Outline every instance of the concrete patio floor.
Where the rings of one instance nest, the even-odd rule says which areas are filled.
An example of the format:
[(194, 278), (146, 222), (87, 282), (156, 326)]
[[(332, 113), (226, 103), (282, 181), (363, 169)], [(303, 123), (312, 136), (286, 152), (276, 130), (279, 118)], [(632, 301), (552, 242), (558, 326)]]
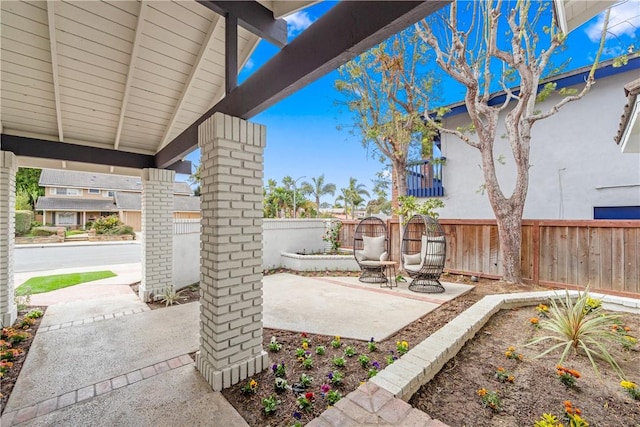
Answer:
[[(189, 354), (199, 349), (199, 302), (151, 311), (122, 282), (114, 282), (84, 284), (40, 295), (38, 304), (54, 304), (48, 308), (2, 417), (2, 426), (21, 425), (35, 426), (126, 425), (146, 426), (171, 425), (213, 425), (241, 426), (247, 424), (220, 393), (214, 392), (195, 370)], [(264, 277), (264, 326), (368, 340), (372, 336), (380, 340), (450, 299), (472, 288), (465, 285), (445, 283), (446, 293), (435, 295), (414, 294), (406, 289), (406, 285), (390, 290), (357, 282), (357, 278), (314, 278), (285, 274)], [(115, 294), (106, 298), (102, 292), (95, 293), (97, 286), (114, 287)], [(59, 303), (63, 290), (68, 302)], [(135, 279), (135, 275), (128, 275), (127, 280)], [(124, 285), (130, 293), (122, 292)]]

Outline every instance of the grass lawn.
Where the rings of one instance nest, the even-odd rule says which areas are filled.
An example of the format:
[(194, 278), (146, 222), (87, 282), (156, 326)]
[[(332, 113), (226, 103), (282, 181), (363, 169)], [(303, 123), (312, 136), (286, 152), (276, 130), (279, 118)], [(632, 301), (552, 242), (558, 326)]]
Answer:
[(30, 279), (16, 289), (16, 294), (23, 295), (28, 293), (35, 294), (48, 292), (59, 289), (79, 284), (117, 276), (111, 271), (98, 271), (96, 272), (88, 272), (46, 276), (34, 277)]

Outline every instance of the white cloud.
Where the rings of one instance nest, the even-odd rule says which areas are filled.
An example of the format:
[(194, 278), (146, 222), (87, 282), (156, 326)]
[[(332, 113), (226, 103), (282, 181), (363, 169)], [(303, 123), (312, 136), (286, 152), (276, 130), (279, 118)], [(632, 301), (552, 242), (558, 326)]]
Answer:
[(255, 64), (253, 60), (254, 59), (249, 58), (245, 64), (243, 68), (243, 69), (248, 71), (252, 69), (254, 69), (253, 68)]
[[(618, 37), (622, 35), (626, 35), (632, 37), (636, 37), (637, 28), (640, 28), (640, 0), (627, 0), (617, 4), (611, 8), (607, 38)], [(585, 28), (585, 32), (591, 41), (595, 42), (599, 40), (601, 36), (601, 32), (604, 24), (605, 11), (598, 15), (596, 22)]]
[(288, 30), (290, 36), (294, 36), (305, 30), (307, 28), (314, 22), (307, 12), (303, 11), (299, 11), (295, 13), (284, 18), (287, 22)]

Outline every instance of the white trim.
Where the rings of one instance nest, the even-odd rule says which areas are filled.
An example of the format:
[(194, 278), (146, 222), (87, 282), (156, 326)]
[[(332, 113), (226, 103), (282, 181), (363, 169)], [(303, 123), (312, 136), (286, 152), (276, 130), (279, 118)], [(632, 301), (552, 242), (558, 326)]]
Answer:
[[(54, 95), (56, 110), (56, 115), (58, 131), (58, 137), (60, 142), (64, 141), (61, 110), (60, 89), (59, 83), (58, 60), (56, 35), (55, 12), (55, 1), (46, 2), (47, 6), (48, 26), (49, 32), (51, 61)], [(63, 162), (63, 168), (66, 168), (66, 162)]]
[[(632, 134), (636, 133), (640, 133), (640, 123), (640, 96), (638, 96), (629, 117), (628, 121), (621, 139), (621, 153), (640, 153), (640, 143), (637, 138), (632, 138)], [(635, 143), (635, 147), (631, 146)]]

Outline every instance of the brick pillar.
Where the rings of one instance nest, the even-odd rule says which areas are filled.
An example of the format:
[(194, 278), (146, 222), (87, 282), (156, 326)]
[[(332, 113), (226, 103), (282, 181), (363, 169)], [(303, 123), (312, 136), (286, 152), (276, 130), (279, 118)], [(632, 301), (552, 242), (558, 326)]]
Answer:
[(17, 163), (15, 155), (12, 152), (0, 151), (0, 322), (2, 326), (11, 326), (16, 319), (17, 315), (17, 310), (14, 298), (14, 285), (13, 262), (15, 235), (15, 177), (17, 169)]
[(142, 197), (142, 279), (139, 291), (140, 298), (144, 301), (161, 298), (165, 288), (173, 286), (173, 187), (175, 172), (170, 170), (156, 169), (144, 169), (142, 179), (143, 190)]
[(199, 144), (201, 151), (201, 212), (202, 216), (200, 285), (201, 289), (200, 348), (196, 358), (196, 366), (216, 392), (242, 381), (267, 367), (268, 357), (262, 346), (262, 202), (263, 152), (265, 145), (266, 128), (237, 118), (217, 113), (199, 126)]

